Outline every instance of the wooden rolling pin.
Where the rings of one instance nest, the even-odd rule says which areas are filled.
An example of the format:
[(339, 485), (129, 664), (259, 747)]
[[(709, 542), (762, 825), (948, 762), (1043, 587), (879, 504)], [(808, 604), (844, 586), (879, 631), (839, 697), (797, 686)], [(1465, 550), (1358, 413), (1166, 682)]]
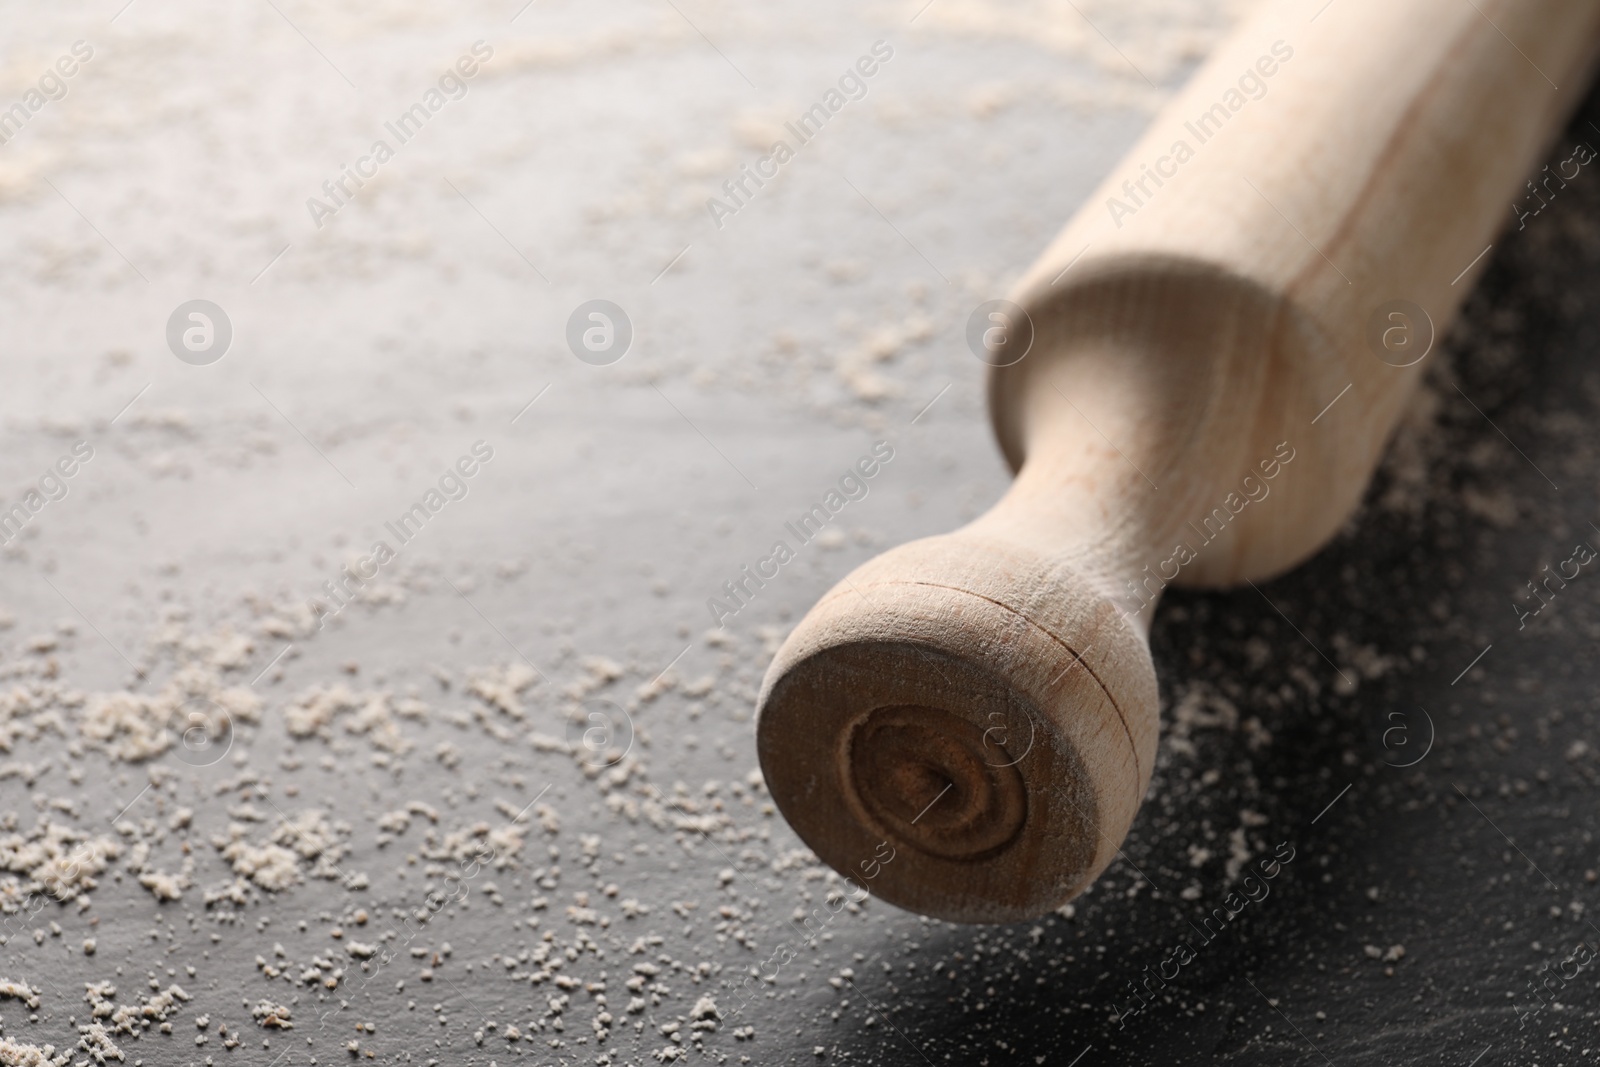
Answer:
[(1533, 174), (1556, 131), (1583, 94), (1600, 29), (1596, 0), (1336, 0), (1270, 4), (1229, 37), (1021, 280), (1011, 297), (1027, 317), (1002, 315), (990, 331), (990, 416), (1016, 481), (992, 510), (959, 531), (902, 545), (856, 569), (812, 608), (775, 656), (759, 698), (758, 751), (768, 786), (784, 816), (822, 859), (870, 892), (907, 909), (954, 921), (1000, 922), (1040, 916), (1078, 895), (1116, 856), (1150, 781), (1158, 740), (1158, 690), (1146, 635), (1164, 585), (1217, 587), (1272, 578), (1306, 559), (1334, 534), (1357, 503), (1437, 334), (1442, 334), (1534, 176), (1552, 193), (1551, 172)]

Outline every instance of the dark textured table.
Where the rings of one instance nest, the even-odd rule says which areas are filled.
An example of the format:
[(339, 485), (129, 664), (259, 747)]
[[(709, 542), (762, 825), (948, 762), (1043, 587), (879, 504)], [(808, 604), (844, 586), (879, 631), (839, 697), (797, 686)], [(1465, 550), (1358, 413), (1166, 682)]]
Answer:
[[(6, 507), (83, 441), (92, 451), (0, 554), (9, 627), (0, 633), (0, 935), (0, 1010), (8, 1064), (48, 1044), (80, 1063), (114, 1045), (129, 1063), (787, 1063), (978, 1064), (1377, 1063), (1574, 1065), (1599, 1058), (1596, 891), (1595, 568), (1575, 546), (1600, 543), (1593, 477), (1600, 181), (1586, 164), (1538, 213), (1510, 223), (1357, 516), (1313, 562), (1257, 591), (1169, 594), (1151, 636), (1164, 697), (1161, 761), (1121, 863), (1063, 913), (1007, 928), (956, 928), (848, 896), (771, 811), (756, 771), (749, 714), (768, 657), (792, 622), (844, 572), (892, 543), (951, 528), (990, 504), (1006, 485), (962, 332), (970, 308), (1003, 289), (1137, 133), (1149, 108), (1227, 20), (1192, 5), (1083, 6), (1145, 73), (1135, 77), (1069, 9), (827, 5), (759, 15), (714, 6), (396, 8), (388, 17), (279, 5), (221, 13), (145, 4), (29, 17), (7, 64), (31, 78), (79, 36), (97, 45), (70, 87), (3, 148)], [(894, 47), (867, 92), (718, 229), (704, 201), (879, 39)], [(482, 38), (494, 44), (478, 78), (319, 230), (302, 203)], [(868, 492), (716, 631), (707, 603), (877, 440), (895, 449)], [(174, 307), (215, 300), (235, 327), (231, 351), (208, 367), (175, 360), (162, 331)], [(581, 363), (565, 341), (572, 309), (599, 297), (624, 307), (636, 336), (620, 363)], [(1591, 102), (1550, 156), (1600, 141), (1600, 105)]]

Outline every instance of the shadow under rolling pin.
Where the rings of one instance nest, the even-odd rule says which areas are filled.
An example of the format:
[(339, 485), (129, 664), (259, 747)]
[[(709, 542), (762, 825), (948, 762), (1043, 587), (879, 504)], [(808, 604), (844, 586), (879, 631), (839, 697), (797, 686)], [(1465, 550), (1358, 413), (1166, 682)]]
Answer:
[(1600, 31), (1600, 4), (1585, 0), (1334, 0), (1334, 4), (1270, 3), (1223, 44), (1015, 288), (1032, 339), (1025, 357), (993, 370), (988, 383), (992, 424), (1017, 479), (994, 509), (959, 531), (902, 545), (856, 569), (808, 613), (775, 656), (758, 702), (758, 752), (768, 786), (783, 815), (823, 861), (897, 906), (953, 921), (1004, 922), (1039, 916), (1075, 897), (1115, 858), (1149, 784), (1158, 741), (1158, 691), (1146, 634), (1165, 584), (1217, 587), (1272, 577), (1305, 560), (1332, 536), (1357, 503), (1422, 366), (1378, 357), (1367, 337), (1397, 300), (1414, 309), (1412, 328), (1443, 334), (1542, 151), (1584, 93)]

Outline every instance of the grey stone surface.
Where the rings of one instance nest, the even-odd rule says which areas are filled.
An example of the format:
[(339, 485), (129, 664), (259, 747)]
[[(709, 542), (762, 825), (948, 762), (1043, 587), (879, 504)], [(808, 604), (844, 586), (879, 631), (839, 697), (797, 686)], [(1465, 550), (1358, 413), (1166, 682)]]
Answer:
[[(1172, 594), (1154, 625), (1165, 733), (1155, 784), (1118, 865), (1066, 914), (994, 930), (935, 924), (871, 901), (833, 913), (830, 881), (752, 785), (751, 701), (775, 641), (842, 573), (892, 543), (951, 528), (991, 504), (1006, 485), (963, 332), (973, 306), (997, 296), (1132, 140), (1159, 96), (1062, 5), (825, 5), (758, 13), (715, 4), (357, 9), (273, 4), (222, 10), (140, 0), (129, 8), (11, 9), (6, 105), (78, 38), (96, 53), (0, 152), (4, 381), (0, 484), (8, 507), (81, 440), (94, 452), (0, 556), (8, 628), (0, 633), (0, 813), (7, 816), (0, 976), (35, 989), (40, 1006), (0, 1000), (7, 1038), (74, 1051), (92, 1009), (83, 984), (112, 980), (118, 1005), (181, 984), (172, 1034), (112, 1035), (130, 1062), (646, 1063), (681, 1055), (753, 1063), (1584, 1063), (1596, 1058), (1596, 971), (1577, 974), (1530, 1024), (1518, 1025), (1535, 969), (1595, 943), (1595, 603), (1588, 566), (1519, 630), (1518, 593), (1597, 534), (1593, 473), (1600, 190), (1587, 166), (1541, 213), (1504, 235), (1362, 511), (1315, 561), (1258, 591)], [(878, 439), (896, 454), (860, 499), (715, 635), (706, 603)], [(704, 201), (881, 38), (895, 57), (720, 230)], [(1198, 4), (1080, 5), (1165, 90), (1228, 20)], [(481, 39), (495, 54), (355, 198), (316, 228), (304, 204)], [(567, 317), (592, 298), (625, 307), (636, 332), (623, 360), (592, 367), (568, 350)], [(167, 317), (193, 298), (220, 304), (234, 327), (224, 358), (193, 367), (168, 350)], [(1282, 842), (1295, 857), (1210, 943), (1195, 928)], [(494, 451), (409, 541), (388, 530), (482, 440)], [(107, 860), (89, 897), (63, 903), (39, 881), (46, 819), (73, 876)], [(1128, 983), (1158, 969), (1184, 937), (1200, 947), (1152, 1006), (1119, 1022)], [(395, 552), (345, 609), (322, 590), (381, 539)], [(213, 701), (232, 709), (230, 734), (184, 734)], [(616, 767), (586, 767), (585, 737), (630, 746)], [(230, 827), (273, 862), (251, 879)], [(288, 1008), (294, 1030), (265, 1027), (261, 1001)], [(1558, 145), (1596, 137), (1591, 106)], [(740, 1011), (748, 971), (774, 976)]]

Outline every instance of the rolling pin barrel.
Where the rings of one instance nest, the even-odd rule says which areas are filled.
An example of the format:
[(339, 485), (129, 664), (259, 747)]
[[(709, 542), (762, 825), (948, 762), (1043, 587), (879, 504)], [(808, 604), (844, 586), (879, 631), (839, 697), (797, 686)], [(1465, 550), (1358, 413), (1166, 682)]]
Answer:
[(1437, 335), (1443, 333), (1529, 173), (1585, 87), (1600, 23), (1594, 0), (1336, 0), (1309, 22), (1307, 4), (1269, 4), (1226, 41), (1014, 288), (1015, 321), (995, 339), (989, 406), (1000, 445), (1018, 477), (994, 509), (959, 531), (906, 544), (859, 567), (815, 605), (775, 656), (758, 702), (758, 752), (777, 807), (820, 858), (871, 892), (907, 909), (954, 921), (1001, 922), (1039, 916), (1078, 895), (1116, 856), (1149, 783), (1157, 748), (1159, 695), (1147, 639), (1151, 616), (1166, 585), (1219, 586), (1272, 577), (1303, 561), (1330, 538), (1356, 505)]

